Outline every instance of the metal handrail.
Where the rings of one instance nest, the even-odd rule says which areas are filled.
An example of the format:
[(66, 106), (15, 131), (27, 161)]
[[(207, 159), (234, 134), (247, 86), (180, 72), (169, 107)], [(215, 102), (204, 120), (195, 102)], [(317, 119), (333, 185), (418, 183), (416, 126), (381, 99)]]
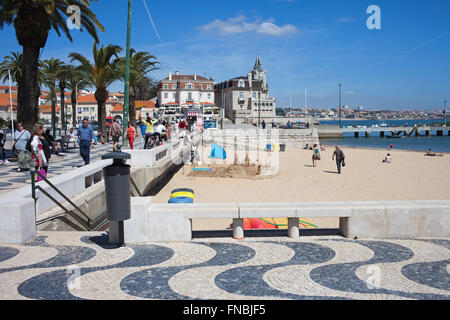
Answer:
[[(32, 170), (31, 173), (32, 197), (36, 203), (37, 199), (36, 195), (35, 190), (39, 190), (51, 200), (58, 206), (67, 214), (77, 221), (82, 227), (88, 231), (92, 231), (97, 229), (100, 226), (104, 225), (105, 220), (105, 215), (106, 211), (102, 212), (93, 219), (92, 219), (86, 214), (45, 177), (38, 171)], [(36, 186), (35, 181), (35, 176), (36, 174), (61, 196), (65, 200), (71, 205), (80, 213), (82, 217), (78, 215), (64, 207), (61, 203), (52, 196), (40, 186)], [(58, 214), (52, 218), (54, 218), (61, 216)], [(45, 220), (52, 220), (49, 218)]]

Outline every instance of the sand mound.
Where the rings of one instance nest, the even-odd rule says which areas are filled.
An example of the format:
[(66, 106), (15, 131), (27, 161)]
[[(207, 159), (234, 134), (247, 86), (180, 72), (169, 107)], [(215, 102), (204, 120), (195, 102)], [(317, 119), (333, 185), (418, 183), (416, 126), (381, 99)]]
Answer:
[(188, 174), (189, 177), (203, 177), (234, 178), (254, 178), (258, 177), (257, 174), (257, 165), (243, 165), (235, 165), (223, 166), (217, 166), (211, 167), (212, 171), (193, 171)]

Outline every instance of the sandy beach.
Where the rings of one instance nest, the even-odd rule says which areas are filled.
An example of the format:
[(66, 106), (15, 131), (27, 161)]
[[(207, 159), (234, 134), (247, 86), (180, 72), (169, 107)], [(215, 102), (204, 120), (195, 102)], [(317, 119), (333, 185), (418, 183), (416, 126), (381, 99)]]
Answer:
[[(172, 179), (152, 200), (156, 203), (167, 203), (172, 190), (176, 188), (192, 188), (195, 192), (195, 203), (246, 202), (323, 202), (346, 201), (394, 201), (417, 200), (450, 200), (450, 154), (446, 154), (442, 157), (426, 157), (424, 152), (373, 149), (343, 148), (346, 158), (346, 165), (341, 174), (337, 174), (336, 163), (332, 159), (334, 148), (327, 145), (326, 151), (321, 151), (321, 159), (316, 167), (312, 167), (312, 151), (287, 147), (286, 152), (279, 153), (279, 169), (277, 174), (271, 177), (239, 178), (225, 178), (191, 177), (187, 175), (192, 171), (191, 166), (185, 166)], [(193, 221), (193, 228), (199, 230), (225, 229), (231, 222), (227, 219), (219, 221)], [(339, 227), (337, 219), (314, 219), (314, 223), (323, 228)], [(386, 164), (381, 162), (389, 151), (392, 157), (392, 164)]]

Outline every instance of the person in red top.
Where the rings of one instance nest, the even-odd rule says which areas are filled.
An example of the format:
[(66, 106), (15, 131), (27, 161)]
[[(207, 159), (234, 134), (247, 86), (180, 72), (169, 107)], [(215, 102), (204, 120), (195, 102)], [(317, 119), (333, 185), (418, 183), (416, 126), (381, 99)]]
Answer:
[(129, 141), (130, 147), (132, 149), (133, 149), (133, 145), (136, 134), (136, 131), (131, 122), (128, 122), (128, 125), (126, 134)]
[(184, 138), (186, 135), (186, 126), (187, 128), (186, 122), (183, 118), (178, 125), (179, 131), (179, 138)]

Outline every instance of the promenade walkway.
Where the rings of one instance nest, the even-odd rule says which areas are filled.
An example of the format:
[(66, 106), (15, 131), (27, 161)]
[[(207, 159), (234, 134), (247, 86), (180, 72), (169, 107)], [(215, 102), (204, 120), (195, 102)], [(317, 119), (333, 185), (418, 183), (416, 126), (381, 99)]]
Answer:
[(23, 245), (0, 245), (0, 299), (162, 299), (166, 300), (195, 299), (243, 300), (248, 299), (295, 299), (450, 299), (450, 241), (445, 239), (387, 240), (347, 240), (338, 236), (304, 237), (297, 240), (276, 237), (266, 238), (247, 238), (242, 241), (224, 238), (195, 239), (191, 242), (151, 243), (115, 248), (108, 245), (106, 233), (96, 232), (85, 233), (69, 232), (39, 232), (37, 238)]
[[(10, 162), (9, 164), (0, 166), (0, 194), (3, 194), (18, 188), (31, 185), (31, 181), (30, 171), (21, 172), (17, 172), (17, 162)], [(60, 156), (53, 154), (50, 160), (48, 177), (51, 178), (77, 168), (83, 166), (84, 162), (79, 153), (79, 148), (73, 148), (64, 153), (60, 153)], [(100, 160), (105, 153), (112, 152), (112, 143), (102, 145), (100, 144), (94, 146), (91, 150), (91, 163)], [(135, 144), (135, 148), (140, 149), (143, 147), (143, 138), (136, 140)], [(6, 145), (8, 158), (12, 157), (10, 143)]]

